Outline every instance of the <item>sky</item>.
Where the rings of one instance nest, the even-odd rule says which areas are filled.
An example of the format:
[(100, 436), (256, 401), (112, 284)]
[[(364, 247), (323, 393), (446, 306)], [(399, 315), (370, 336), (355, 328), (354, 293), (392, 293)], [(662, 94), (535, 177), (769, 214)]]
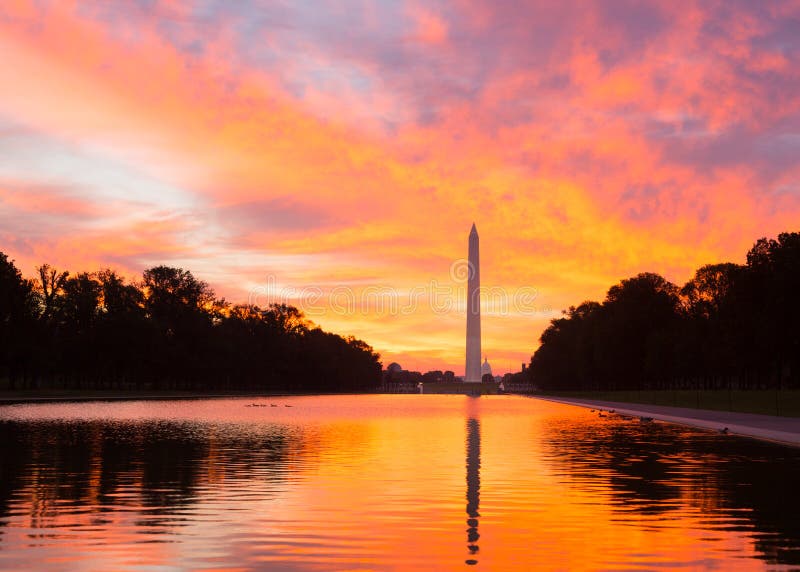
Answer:
[(409, 369), (464, 371), (465, 303), (464, 263), (470, 226), (476, 222), (481, 242), (483, 348), (496, 372), (517, 371), (536, 349), (541, 331), (564, 309), (588, 299), (602, 299), (610, 285), (643, 271), (657, 272), (681, 285), (704, 263), (741, 262), (755, 239), (797, 229), (800, 207), (800, 2), (547, 1), (344, 1), (4, 0), (0, 5), (0, 248), (29, 277), (42, 262), (73, 272), (111, 267), (132, 278), (158, 263), (188, 268), (231, 302), (293, 302), (322, 328), (364, 339), (384, 357)]

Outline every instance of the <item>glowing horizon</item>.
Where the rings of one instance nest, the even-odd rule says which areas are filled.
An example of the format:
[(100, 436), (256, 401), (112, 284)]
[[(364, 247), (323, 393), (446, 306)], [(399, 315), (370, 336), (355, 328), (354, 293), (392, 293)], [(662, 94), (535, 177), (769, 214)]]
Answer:
[[(436, 2), (275, 4), (250, 1), (32, 2), (13, 0), (0, 6), (0, 181), (0, 247), (29, 277), (42, 262), (75, 272), (110, 266), (131, 277), (158, 263), (186, 267), (232, 302), (246, 302), (274, 291), (321, 292), (326, 302), (308, 316), (325, 329), (362, 338), (382, 354), (384, 365), (395, 360), (408, 369), (463, 371), (465, 315), (453, 269), (467, 254), (467, 236), (473, 220), (481, 231), (481, 285), (509, 294), (537, 292), (525, 309), (482, 313), (483, 345), (495, 372), (515, 371), (529, 358), (549, 320), (567, 306), (602, 297), (609, 286), (637, 272), (653, 271), (681, 284), (702, 264), (742, 260), (756, 238), (796, 229), (800, 207), (800, 5), (796, 1), (718, 7), (704, 3), (533, 2), (521, 7), (457, 0)], [(454, 304), (439, 313), (424, 295), (410, 312), (385, 312), (367, 304), (352, 312), (336, 312), (329, 294), (338, 287), (362, 295), (386, 288), (404, 301), (423, 288), (429, 295), (435, 285), (452, 289)]]

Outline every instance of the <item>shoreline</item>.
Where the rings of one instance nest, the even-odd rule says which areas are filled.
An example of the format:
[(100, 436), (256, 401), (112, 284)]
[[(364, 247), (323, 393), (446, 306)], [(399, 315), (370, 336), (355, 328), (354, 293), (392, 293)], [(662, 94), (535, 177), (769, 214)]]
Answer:
[(29, 403), (56, 402), (105, 401), (168, 400), (239, 398), (290, 397), (321, 395), (371, 395), (375, 392), (354, 393), (350, 392), (287, 392), (283, 391), (269, 392), (227, 392), (215, 393), (181, 392), (172, 391), (132, 393), (120, 392), (71, 392), (67, 391), (62, 393), (56, 392), (51, 394), (27, 395), (16, 392), (0, 392), (0, 406)]
[[(552, 396), (529, 395), (526, 397), (584, 408), (611, 410), (618, 414), (636, 417), (651, 417), (655, 420), (718, 432), (724, 428), (728, 428), (728, 434), (792, 446), (800, 448), (800, 418), (775, 416), (759, 414), (654, 405), (635, 403)], [(204, 394), (195, 392), (181, 392), (177, 391), (132, 393), (111, 391), (107, 393), (90, 391), (77, 393), (66, 391), (47, 394), (26, 394), (22, 392), (0, 392), (0, 406), (34, 403), (155, 400), (290, 397), (316, 395), (355, 395), (351, 392), (340, 393), (318, 392), (229, 392)], [(376, 392), (364, 392), (356, 395), (372, 395)]]
[(613, 410), (619, 414), (637, 417), (651, 417), (655, 420), (703, 429), (717, 431), (727, 427), (729, 435), (752, 438), (800, 448), (800, 418), (772, 416), (760, 414), (698, 409), (585, 399), (544, 396), (531, 396), (533, 398), (586, 408)]

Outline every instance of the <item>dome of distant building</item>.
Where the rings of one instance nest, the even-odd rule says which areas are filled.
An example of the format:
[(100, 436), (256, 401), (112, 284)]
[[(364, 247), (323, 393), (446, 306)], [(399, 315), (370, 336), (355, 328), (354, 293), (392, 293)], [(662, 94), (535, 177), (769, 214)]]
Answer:
[(488, 358), (485, 358), (485, 360), (482, 365), (481, 368), (481, 376), (483, 376), (487, 374), (492, 375), (492, 371), (491, 366), (488, 361)]
[(402, 371), (402, 368), (399, 363), (393, 362), (388, 365), (386, 369), (388, 372), (395, 373)]

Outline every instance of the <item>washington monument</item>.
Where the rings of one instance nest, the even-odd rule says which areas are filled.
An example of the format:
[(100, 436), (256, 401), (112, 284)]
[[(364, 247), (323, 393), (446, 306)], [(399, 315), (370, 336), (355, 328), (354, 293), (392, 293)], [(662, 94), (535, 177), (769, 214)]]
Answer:
[(468, 260), (467, 315), (466, 342), (466, 355), (465, 382), (481, 382), (481, 332), (480, 309), (480, 278), (479, 255), (479, 236), (474, 222), (469, 235)]

